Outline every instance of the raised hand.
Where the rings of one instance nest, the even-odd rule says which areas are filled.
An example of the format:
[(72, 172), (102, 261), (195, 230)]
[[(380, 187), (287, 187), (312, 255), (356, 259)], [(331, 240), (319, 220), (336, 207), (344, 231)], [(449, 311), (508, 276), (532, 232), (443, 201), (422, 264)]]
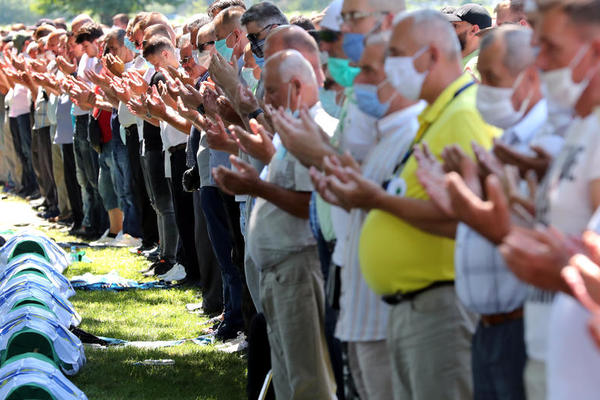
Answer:
[(213, 168), (212, 174), (219, 187), (226, 193), (233, 195), (248, 195), (255, 196), (257, 187), (260, 181), (259, 175), (255, 168), (237, 157), (232, 155), (230, 159), (232, 166), (235, 167), (236, 171), (220, 166), (217, 168)]
[(240, 148), (244, 151), (265, 164), (269, 164), (276, 151), (271, 138), (262, 125), (258, 123), (254, 118), (250, 122), (250, 127), (252, 132), (248, 132), (237, 125), (230, 125), (229, 129)]
[(523, 154), (516, 151), (512, 148), (497, 140), (494, 143), (494, 147), (493, 152), (499, 160), (506, 164), (516, 165), (524, 178), (528, 170), (532, 170), (537, 174), (539, 181), (543, 178), (552, 160), (552, 156), (539, 146), (532, 146), (531, 149), (535, 152), (534, 156)]
[(216, 123), (213, 123), (209, 118), (205, 118), (206, 124), (206, 133), (207, 143), (210, 148), (214, 150), (225, 151), (233, 154), (237, 154), (239, 148), (235, 140), (227, 132), (221, 118), (217, 115), (215, 117)]
[(414, 155), (418, 165), (417, 173), (416, 174), (419, 181), (423, 186), (433, 203), (447, 216), (451, 218), (456, 218), (451, 199), (446, 188), (446, 174), (442, 165), (430, 152), (426, 143), (421, 146), (414, 149)]
[(470, 189), (459, 174), (455, 172), (451, 172), (446, 177), (446, 186), (456, 218), (465, 223), (492, 242), (497, 244), (501, 243), (505, 236), (509, 233), (511, 225), (511, 218), (508, 200), (497, 177), (493, 175), (488, 176), (485, 183), (488, 200), (484, 201)]
[(296, 156), (304, 165), (311, 166), (315, 166), (321, 170), (324, 156), (333, 154), (328, 138), (324, 131), (318, 126), (310, 116), (306, 108), (300, 109), (300, 119), (295, 118), (287, 114), (282, 108), (276, 109), (269, 105), (264, 109), (272, 120), (275, 130), (279, 135), (286, 149)]
[(564, 235), (554, 228), (544, 228), (532, 229), (513, 226), (499, 248), (508, 266), (517, 277), (526, 282), (543, 289), (556, 291), (563, 290), (570, 291), (561, 274), (564, 267), (568, 265), (570, 259), (573, 255), (573, 248), (571, 242)]

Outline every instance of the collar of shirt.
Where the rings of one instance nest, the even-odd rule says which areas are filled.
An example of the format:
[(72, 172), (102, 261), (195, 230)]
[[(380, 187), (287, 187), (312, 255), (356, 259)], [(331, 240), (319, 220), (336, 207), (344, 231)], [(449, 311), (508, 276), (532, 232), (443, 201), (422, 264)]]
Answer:
[(481, 50), (477, 49), (470, 54), (465, 57), (464, 57), (462, 62), (463, 64), (463, 68), (467, 66), (467, 65), (473, 58), (478, 57), (480, 51)]
[(420, 101), (415, 104), (385, 116), (376, 122), (379, 135), (378, 139), (380, 140), (388, 136), (398, 130), (403, 128), (404, 125), (410, 120), (418, 116), (422, 112), (426, 105), (424, 101)]
[(440, 115), (446, 107), (453, 99), (458, 90), (473, 80), (472, 76), (467, 73), (463, 73), (460, 77), (450, 84), (438, 97), (434, 102), (425, 108), (418, 118), (421, 126), (428, 124), (432, 124)]
[(542, 98), (525, 116), (525, 117), (514, 126), (506, 130), (503, 135), (502, 139), (510, 142), (516, 138), (518, 142), (517, 144), (529, 144), (534, 139), (535, 135), (545, 124), (548, 118), (548, 109), (546, 100)]

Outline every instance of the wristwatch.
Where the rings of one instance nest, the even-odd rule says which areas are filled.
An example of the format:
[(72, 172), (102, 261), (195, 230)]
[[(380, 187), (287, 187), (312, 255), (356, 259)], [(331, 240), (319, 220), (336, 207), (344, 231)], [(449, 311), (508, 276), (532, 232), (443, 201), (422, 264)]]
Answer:
[(254, 119), (260, 115), (261, 113), (265, 113), (264, 112), (261, 108), (258, 108), (258, 109), (254, 111), (247, 115), (249, 119)]

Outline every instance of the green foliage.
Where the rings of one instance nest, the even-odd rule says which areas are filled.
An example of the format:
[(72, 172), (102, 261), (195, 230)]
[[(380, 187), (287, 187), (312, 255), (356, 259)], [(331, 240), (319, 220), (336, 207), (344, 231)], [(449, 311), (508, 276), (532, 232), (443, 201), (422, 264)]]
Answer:
[(130, 13), (150, 9), (150, 4), (167, 4), (176, 5), (181, 4), (184, 0), (104, 0), (100, 1), (92, 0), (35, 0), (34, 6), (34, 10), (41, 14), (56, 11), (62, 11), (67, 13), (73, 15), (83, 12), (87, 12), (100, 18), (101, 22), (108, 25), (112, 23), (112, 16), (118, 13)]
[(13, 23), (20, 22), (28, 24), (33, 23), (41, 16), (33, 14), (28, 10), (33, 1), (29, 0), (0, 0), (0, 8), (2, 11), (0, 14), (0, 25), (12, 24)]

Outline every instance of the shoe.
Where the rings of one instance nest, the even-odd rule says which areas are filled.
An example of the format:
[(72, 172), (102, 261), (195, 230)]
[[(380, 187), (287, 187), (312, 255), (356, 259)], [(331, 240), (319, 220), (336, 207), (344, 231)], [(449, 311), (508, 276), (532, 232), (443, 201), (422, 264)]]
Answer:
[(112, 246), (112, 245), (114, 241), (115, 237), (110, 237), (109, 235), (110, 231), (108, 228), (101, 237), (94, 241), (90, 243), (90, 246)]
[(161, 249), (157, 246), (156, 248), (151, 251), (145, 252), (142, 254), (146, 256), (147, 260), (148, 259), (151, 261), (158, 261), (160, 258)]
[(142, 243), (139, 247), (130, 249), (129, 251), (133, 254), (136, 254), (141, 256), (145, 252), (149, 251), (153, 251), (157, 246), (154, 244), (150, 245), (146, 244)]
[(136, 248), (140, 246), (141, 246), (141, 239), (135, 238), (128, 234), (123, 234), (122, 230), (114, 240), (112, 245), (116, 247), (132, 247)]
[(26, 200), (29, 201), (37, 200), (41, 198), (41, 193), (37, 190), (35, 190), (25, 197)]
[(50, 219), (56, 217), (58, 217), (59, 213), (59, 211), (57, 210), (49, 210), (42, 213), (41, 218), (46, 219)]
[(74, 223), (69, 227), (69, 232), (68, 230), (69, 235), (76, 235), (76, 232), (80, 230), (82, 227), (81, 223), (72, 222)]
[(163, 275), (167, 273), (173, 266), (174, 264), (170, 263), (163, 259), (161, 259), (153, 263), (154, 268), (153, 269), (153, 274), (154, 276)]
[(163, 281), (168, 282), (180, 281), (186, 278), (186, 273), (184, 268), (181, 264), (177, 263), (173, 265), (173, 266), (168, 272), (162, 275), (157, 275), (158, 278)]
[(217, 330), (215, 334), (216, 339), (224, 342), (228, 340), (234, 339), (238, 337), (238, 331), (242, 330), (242, 327), (238, 327), (230, 325), (230, 323), (224, 321)]

